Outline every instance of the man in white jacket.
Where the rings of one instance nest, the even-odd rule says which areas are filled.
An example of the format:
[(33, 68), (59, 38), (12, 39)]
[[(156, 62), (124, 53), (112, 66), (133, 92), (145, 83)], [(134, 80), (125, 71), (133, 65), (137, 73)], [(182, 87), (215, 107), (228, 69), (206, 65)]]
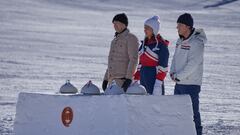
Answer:
[(197, 133), (197, 135), (202, 135), (202, 131), (201, 120), (199, 109), (199, 94), (201, 90), (203, 71), (203, 61), (204, 45), (207, 41), (206, 36), (203, 30), (204, 29), (195, 29), (193, 26), (193, 19), (191, 15), (187, 13), (180, 15), (177, 21), (177, 28), (179, 36), (180, 37), (177, 42), (175, 52), (173, 58), (171, 67), (170, 72), (171, 79), (176, 83), (175, 87), (174, 92), (175, 95), (186, 94), (190, 95), (192, 101), (194, 116), (194, 120)]

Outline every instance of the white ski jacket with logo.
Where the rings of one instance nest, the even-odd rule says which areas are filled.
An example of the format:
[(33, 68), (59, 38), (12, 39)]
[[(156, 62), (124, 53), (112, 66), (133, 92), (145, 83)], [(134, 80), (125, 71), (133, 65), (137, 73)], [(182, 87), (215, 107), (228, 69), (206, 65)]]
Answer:
[(181, 38), (179, 38), (176, 44), (176, 47), (171, 66), (170, 70), (170, 74), (174, 73), (176, 78), (180, 80), (176, 83), (178, 84), (191, 85), (201, 85), (202, 83), (203, 69), (203, 62), (204, 44), (206, 43), (207, 39), (203, 29), (195, 29), (191, 36), (188, 39), (184, 40)]

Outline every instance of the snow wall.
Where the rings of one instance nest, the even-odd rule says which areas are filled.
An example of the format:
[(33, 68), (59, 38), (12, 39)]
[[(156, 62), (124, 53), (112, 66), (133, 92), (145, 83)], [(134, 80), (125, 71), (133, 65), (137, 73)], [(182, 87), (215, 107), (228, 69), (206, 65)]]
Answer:
[(166, 96), (134, 95), (106, 95), (94, 96), (72, 95), (41, 94), (35, 93), (20, 93), (18, 99), (16, 111), (16, 116), (14, 126), (14, 133), (17, 135), (177, 135), (175, 134), (184, 135), (196, 135), (194, 126), (191, 100), (189, 96)]

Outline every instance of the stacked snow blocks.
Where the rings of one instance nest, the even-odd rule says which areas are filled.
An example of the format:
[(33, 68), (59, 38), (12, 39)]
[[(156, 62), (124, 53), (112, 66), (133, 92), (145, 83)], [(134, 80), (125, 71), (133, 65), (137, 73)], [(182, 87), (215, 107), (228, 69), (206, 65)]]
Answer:
[(191, 101), (189, 96), (168, 96), (136, 95), (109, 95), (93, 96), (71, 95), (58, 95), (30, 93), (20, 93), (18, 99), (16, 111), (16, 116), (14, 126), (14, 133), (17, 135), (174, 135), (178, 134), (185, 135), (196, 135), (194, 125)]

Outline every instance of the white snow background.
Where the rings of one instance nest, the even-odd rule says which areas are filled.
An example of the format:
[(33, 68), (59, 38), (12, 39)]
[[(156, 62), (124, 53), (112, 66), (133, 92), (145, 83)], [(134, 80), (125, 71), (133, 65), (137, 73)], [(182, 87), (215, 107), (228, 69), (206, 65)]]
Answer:
[[(176, 23), (177, 17), (184, 12), (188, 12), (192, 14), (195, 21), (196, 28), (204, 28), (208, 38), (208, 42), (205, 48), (204, 76), (203, 80), (202, 91), (200, 95), (200, 105), (205, 135), (240, 135), (240, 24), (240, 0), (166, 0), (168, 1), (160, 0), (120, 0), (116, 1), (112, 0), (47, 0), (0, 0), (0, 135), (12, 135), (17, 97), (19, 92), (30, 92), (53, 93), (59, 90), (60, 86), (64, 84), (68, 78), (79, 90), (89, 80), (91, 80), (100, 87), (105, 70), (107, 66), (107, 58), (111, 41), (114, 35), (114, 30), (111, 21), (115, 14), (124, 12), (128, 15), (129, 21), (129, 28), (141, 41), (144, 37), (143, 28), (143, 24), (146, 19), (154, 15), (159, 15), (161, 22), (160, 33), (171, 42), (169, 47), (171, 55), (169, 65), (170, 66), (177, 38)], [(165, 83), (167, 95), (172, 95), (174, 86), (168, 75)]]

